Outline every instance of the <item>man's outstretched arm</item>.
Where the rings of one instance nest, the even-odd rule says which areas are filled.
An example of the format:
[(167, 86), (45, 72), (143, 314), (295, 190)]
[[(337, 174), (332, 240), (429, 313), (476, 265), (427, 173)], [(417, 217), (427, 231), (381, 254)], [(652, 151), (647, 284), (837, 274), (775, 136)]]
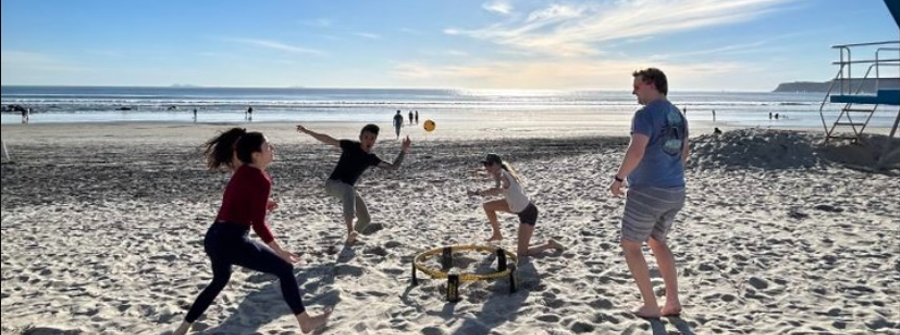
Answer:
[(306, 128), (301, 125), (297, 125), (297, 130), (298, 132), (307, 134), (323, 143), (330, 145), (336, 146), (340, 146), (340, 141), (326, 134), (317, 133)]

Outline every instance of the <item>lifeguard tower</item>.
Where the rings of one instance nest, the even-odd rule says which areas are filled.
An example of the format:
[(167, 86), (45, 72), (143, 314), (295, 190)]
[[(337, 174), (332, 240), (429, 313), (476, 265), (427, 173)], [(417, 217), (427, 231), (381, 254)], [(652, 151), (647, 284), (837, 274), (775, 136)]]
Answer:
[[(880, 108), (897, 113), (889, 136), (892, 140), (896, 134), (900, 117), (900, 65), (900, 40), (892, 41), (836, 45), (831, 47), (840, 51), (840, 60), (831, 63), (839, 68), (820, 107), (820, 114), (826, 133), (826, 144), (831, 140), (849, 140), (855, 143), (861, 142), (864, 131), (876, 110)], [(843, 104), (838, 118), (829, 124), (825, 116), (825, 106), (830, 103)], [(884, 0), (899, 29), (900, 27), (900, 0)], [(858, 76), (859, 72), (853, 72), (854, 67), (866, 69), (862, 76)], [(851, 57), (853, 52), (863, 52), (864, 56), (856, 58)]]

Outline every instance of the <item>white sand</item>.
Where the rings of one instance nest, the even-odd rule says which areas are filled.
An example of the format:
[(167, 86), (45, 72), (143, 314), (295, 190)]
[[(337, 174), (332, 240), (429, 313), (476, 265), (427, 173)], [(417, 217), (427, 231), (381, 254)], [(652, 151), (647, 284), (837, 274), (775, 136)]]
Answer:
[[(900, 177), (862, 172), (835, 163), (839, 158), (874, 157), (867, 148), (816, 149), (808, 135), (744, 131), (695, 138), (697, 153), (688, 172), (688, 203), (669, 238), (679, 267), (683, 318), (649, 322), (628, 313), (641, 302), (616, 241), (624, 200), (608, 196), (607, 186), (628, 141), (623, 137), (568, 137), (590, 135), (628, 135), (626, 125), (553, 125), (443, 124), (426, 138), (420, 129), (407, 129), (415, 137), (414, 149), (400, 172), (367, 171), (360, 184), (375, 221), (385, 229), (362, 237), (360, 244), (345, 249), (338, 200), (325, 197), (322, 187), (340, 152), (295, 133), (288, 124), (253, 124), (250, 129), (264, 131), (277, 146), (277, 163), (270, 168), (280, 209), (270, 216), (270, 225), (283, 244), (301, 254), (305, 262), (296, 269), (306, 304), (314, 313), (332, 305), (336, 309), (326, 334), (763, 334), (899, 334), (900, 320), (900, 204), (897, 200)], [(175, 328), (194, 299), (212, 276), (202, 245), (203, 234), (214, 217), (228, 176), (206, 172), (195, 148), (225, 125), (149, 124), (2, 126), (2, 133), (16, 163), (2, 165), (2, 334), (160, 334)], [(418, 287), (409, 287), (411, 258), (419, 252), (443, 245), (478, 242), (490, 233), (478, 198), (466, 196), (465, 189), (489, 187), (490, 181), (472, 172), (485, 152), (496, 152), (508, 158), (526, 179), (524, 185), (542, 211), (533, 241), (555, 238), (569, 249), (536, 258), (518, 270), (520, 290), (510, 296), (505, 280), (464, 284), (461, 303), (449, 304), (442, 299), (443, 281), (424, 279)], [(273, 277), (237, 268), (231, 282), (196, 326), (204, 334), (285, 334), (299, 332)], [(354, 139), (361, 124), (308, 124), (311, 129)], [(391, 160), (400, 146), (385, 128), (375, 152)], [(515, 245), (515, 216), (501, 216), (507, 247)], [(654, 286), (663, 303), (662, 281), (651, 259)], [(486, 257), (472, 252), (464, 256), (478, 262)]]

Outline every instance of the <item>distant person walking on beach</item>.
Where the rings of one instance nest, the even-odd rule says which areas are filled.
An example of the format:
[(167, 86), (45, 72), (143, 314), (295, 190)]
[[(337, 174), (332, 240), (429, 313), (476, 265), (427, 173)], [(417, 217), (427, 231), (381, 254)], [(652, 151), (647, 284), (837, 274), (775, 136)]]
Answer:
[[(675, 215), (683, 208), (685, 199), (684, 165), (689, 154), (688, 131), (687, 121), (673, 104), (667, 100), (668, 85), (666, 75), (655, 67), (634, 72), (633, 93), (643, 107), (633, 115), (631, 131), (631, 141), (624, 158), (609, 188), (613, 195), (619, 197), (623, 196), (623, 184), (627, 180), (628, 188), (625, 207), (621, 225), (621, 243), (627, 264), (643, 298), (643, 305), (633, 311), (638, 317), (652, 318), (679, 314), (681, 310), (674, 257), (667, 244), (666, 237), (672, 228)], [(648, 243), (657, 261), (665, 284), (666, 302), (660, 310), (650, 280), (649, 269), (642, 253), (643, 242)]]
[[(387, 170), (395, 170), (399, 169), (411, 145), (409, 136), (402, 143), (401, 150), (392, 163), (385, 162), (371, 151), (375, 144), (380, 128), (372, 123), (362, 127), (359, 137), (359, 141), (345, 140), (338, 140), (328, 135), (315, 132), (307, 129), (301, 125), (297, 125), (297, 131), (309, 135), (323, 143), (340, 148), (342, 152), (337, 164), (325, 184), (325, 189), (328, 194), (341, 200), (343, 211), (343, 216), (348, 233), (347, 243), (351, 244), (356, 240), (357, 232), (363, 232), (371, 221), (367, 205), (364, 200), (355, 188), (356, 183), (363, 172), (371, 166), (375, 166)], [(355, 227), (353, 223), (354, 217), (358, 218)]]
[(413, 111), (409, 111), (408, 118), (409, 116), (409, 123), (410, 125), (414, 123), (413, 122), (414, 116)]
[(711, 111), (713, 122), (717, 121), (716, 120), (716, 111), (714, 109)]
[(399, 139), (399, 138), (401, 131), (402, 126), (404, 122), (403, 117), (400, 110), (397, 110), (396, 114), (393, 119), (394, 126), (396, 134), (396, 138)]
[(29, 108), (23, 108), (25, 107), (21, 108), (22, 124), (26, 124), (29, 123), (30, 119), (30, 113), (31, 109)]
[(770, 113), (768, 115), (770, 120), (774, 119), (773, 118), (773, 116), (772, 112), (768, 112)]
[(492, 229), (492, 235), (487, 240), (488, 242), (501, 241), (503, 238), (496, 212), (516, 213), (520, 221), (518, 232), (517, 251), (520, 261), (524, 260), (528, 256), (536, 255), (548, 249), (562, 249), (561, 245), (552, 239), (545, 243), (534, 247), (530, 247), (530, 241), (534, 231), (538, 216), (539, 210), (524, 192), (520, 184), (520, 178), (516, 172), (509, 163), (504, 161), (499, 155), (490, 153), (481, 161), (486, 171), (494, 178), (495, 186), (491, 189), (469, 192), (473, 194), (483, 196), (504, 195), (503, 199), (485, 202), (483, 206)]
[(249, 106), (245, 114), (245, 119), (249, 121), (252, 121), (253, 113), (253, 107), (251, 106)]
[(195, 124), (197, 121), (197, 110), (195, 107), (192, 112), (193, 112), (193, 120)]
[(419, 122), (419, 117), (417, 109), (415, 112), (415, 123), (418, 124)]
[[(182, 335), (189, 331), (193, 323), (200, 317), (229, 282), (232, 272), (232, 266), (236, 265), (277, 276), (280, 282), (282, 295), (298, 322), (303, 333), (307, 333), (324, 325), (331, 314), (330, 310), (317, 316), (310, 316), (304, 307), (296, 278), (293, 273), (293, 265), (301, 259), (296, 255), (283, 249), (276, 239), (265, 221), (266, 213), (277, 208), (277, 203), (269, 199), (272, 182), (265, 169), (274, 161), (274, 149), (263, 134), (256, 132), (247, 132), (241, 128), (233, 128), (206, 143), (206, 156), (209, 169), (216, 170), (224, 167), (234, 171), (225, 190), (222, 203), (215, 221), (205, 235), (204, 248), (212, 264), (213, 279), (196, 299), (186, 315), (184, 321), (173, 334)], [(249, 239), (249, 233), (251, 227), (265, 244)]]

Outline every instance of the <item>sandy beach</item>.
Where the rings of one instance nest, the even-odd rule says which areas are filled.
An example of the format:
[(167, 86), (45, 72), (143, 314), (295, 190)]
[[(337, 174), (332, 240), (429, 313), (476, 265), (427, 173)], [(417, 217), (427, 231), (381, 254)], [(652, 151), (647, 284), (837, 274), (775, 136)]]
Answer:
[[(276, 163), (269, 169), (274, 181), (273, 198), (281, 204), (268, 220), (280, 242), (304, 259), (295, 269), (307, 307), (314, 312), (333, 306), (334, 316), (322, 334), (900, 334), (900, 215), (898, 161), (885, 173), (866, 172), (881, 152), (880, 146), (819, 146), (820, 132), (727, 128), (721, 136), (710, 135), (711, 127), (702, 124), (693, 128), (694, 153), (687, 171), (688, 202), (669, 238), (678, 265), (683, 316), (647, 321), (629, 313), (641, 302), (617, 241), (624, 200), (610, 196), (607, 188), (627, 146), (628, 124), (470, 124), (440, 123), (437, 131), (427, 134), (419, 128), (404, 129), (414, 139), (413, 148), (401, 171), (369, 170), (358, 184), (372, 211), (374, 228), (355, 245), (345, 247), (338, 200), (326, 196), (322, 186), (341, 152), (293, 131), (293, 124), (267, 123), (243, 125), (266, 134), (276, 147)], [(15, 162), (2, 164), (2, 334), (165, 334), (178, 326), (191, 302), (213, 276), (201, 240), (217, 211), (228, 175), (206, 171), (197, 147), (229, 124), (110, 123), (2, 125), (2, 134)], [(410, 287), (410, 266), (416, 253), (450, 244), (478, 244), (491, 233), (479, 197), (467, 196), (466, 190), (491, 186), (478, 161), (489, 151), (507, 157), (524, 178), (523, 186), (541, 210), (534, 242), (554, 238), (567, 248), (535, 257), (518, 268), (519, 291), (510, 295), (506, 280), (463, 284), (461, 303), (444, 302), (443, 281), (424, 278), (419, 286)], [(196, 334), (285, 334), (300, 333), (273, 277), (236, 267), (231, 282), (195, 326)], [(356, 139), (361, 123), (312, 123), (306, 127), (341, 138)], [(391, 160), (401, 147), (386, 124), (374, 152)], [(507, 249), (515, 246), (516, 216), (504, 215), (501, 219)], [(460, 260), (473, 269), (492, 259), (481, 253), (465, 253)], [(654, 261), (650, 261), (654, 287), (662, 303), (663, 285)]]

